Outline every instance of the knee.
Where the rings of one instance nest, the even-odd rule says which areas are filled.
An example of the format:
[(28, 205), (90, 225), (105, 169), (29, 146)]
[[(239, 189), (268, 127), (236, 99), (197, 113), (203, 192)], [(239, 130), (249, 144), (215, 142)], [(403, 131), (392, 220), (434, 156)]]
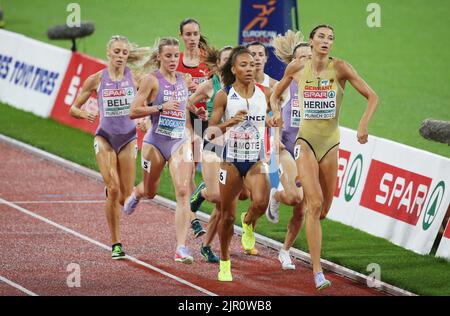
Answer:
[(323, 208), (323, 197), (319, 196), (315, 196), (308, 200), (307, 205), (307, 209), (309, 214), (319, 217), (321, 215)]
[(262, 197), (258, 198), (258, 197), (254, 199), (251, 204), (253, 209), (258, 211), (258, 213), (263, 212), (265, 212), (267, 208), (269, 200), (266, 198)]
[(188, 193), (188, 188), (186, 187), (179, 187), (176, 189), (176, 193), (177, 199), (183, 199), (188, 197), (189, 191)]
[(116, 181), (112, 181), (106, 185), (107, 189), (108, 198), (114, 200), (115, 200), (119, 199), (120, 191), (120, 187), (118, 182)]
[(228, 212), (224, 214), (223, 212), (220, 213), (223, 213), (219, 215), (220, 220), (224, 226), (230, 226), (234, 225), (236, 218), (235, 214), (232, 213), (234, 212)]

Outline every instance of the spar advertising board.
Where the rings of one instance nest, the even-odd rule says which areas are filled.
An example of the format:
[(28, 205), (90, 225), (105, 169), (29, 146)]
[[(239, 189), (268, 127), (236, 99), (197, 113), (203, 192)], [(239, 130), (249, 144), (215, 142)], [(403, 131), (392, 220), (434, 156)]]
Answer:
[[(52, 118), (59, 122), (82, 130), (94, 134), (99, 122), (98, 118), (95, 123), (90, 123), (86, 120), (82, 120), (74, 118), (69, 115), (69, 111), (85, 80), (91, 75), (105, 68), (106, 64), (105, 62), (80, 53), (74, 53), (71, 59), (63, 80), (63, 81), (51, 113)], [(92, 95), (89, 99), (82, 107), (82, 109), (92, 112), (98, 112), (98, 107), (96, 95)]]
[(447, 225), (441, 240), (437, 251), (436, 254), (437, 257), (442, 257), (447, 259), (450, 260), (450, 220), (447, 224)]
[(435, 240), (450, 201), (450, 196), (447, 191), (450, 185), (450, 159), (436, 155), (404, 145), (373, 136), (369, 136), (369, 143), (364, 145), (357, 143), (355, 131), (342, 128), (341, 142), (336, 193), (329, 218), (357, 228), (379, 237), (385, 238), (396, 244), (421, 254), (428, 254)]
[(71, 57), (71, 51), (53, 46), (27, 37), (23, 35), (3, 30), (0, 30), (0, 100), (12, 106), (35, 114), (42, 117), (48, 117), (52, 108)]

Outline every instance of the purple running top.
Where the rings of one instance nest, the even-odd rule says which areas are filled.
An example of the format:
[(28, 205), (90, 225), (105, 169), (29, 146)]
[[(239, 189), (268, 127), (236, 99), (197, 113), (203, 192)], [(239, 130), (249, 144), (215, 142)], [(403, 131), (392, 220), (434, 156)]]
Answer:
[(144, 142), (155, 146), (161, 153), (168, 162), (171, 156), (188, 138), (186, 132), (186, 108), (188, 97), (188, 90), (181, 73), (176, 73), (176, 80), (175, 84), (168, 82), (158, 69), (155, 74), (159, 84), (158, 94), (152, 104), (160, 105), (172, 100), (180, 102), (179, 109), (170, 111), (166, 110), (162, 112), (151, 115), (152, 128), (146, 134), (144, 138)]

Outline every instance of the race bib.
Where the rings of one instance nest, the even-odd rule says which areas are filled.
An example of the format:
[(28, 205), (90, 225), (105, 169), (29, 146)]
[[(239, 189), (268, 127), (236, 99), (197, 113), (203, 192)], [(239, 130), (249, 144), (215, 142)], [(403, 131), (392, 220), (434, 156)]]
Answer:
[(293, 97), (291, 103), (291, 127), (298, 128), (300, 127), (301, 115), (299, 103), (298, 94), (297, 92)]
[(102, 89), (102, 95), (103, 105), (104, 117), (109, 117), (128, 116), (130, 111), (130, 107), (134, 97), (135, 93), (132, 87), (127, 88), (113, 89)]
[(304, 113), (303, 118), (307, 120), (329, 119), (333, 119), (336, 115), (336, 98), (337, 92), (330, 83), (329, 80), (322, 80), (319, 87), (315, 86), (305, 86), (303, 93), (303, 107)]
[(184, 135), (186, 121), (185, 112), (177, 110), (169, 111), (164, 110), (160, 115), (158, 124), (157, 128), (155, 132), (158, 134), (170, 137), (174, 139), (181, 139)]
[(227, 144), (227, 157), (234, 160), (238, 160), (255, 161), (259, 160), (259, 156), (262, 148), (262, 139), (258, 128), (248, 121), (246, 121), (240, 126), (236, 129), (232, 129), (229, 133)]

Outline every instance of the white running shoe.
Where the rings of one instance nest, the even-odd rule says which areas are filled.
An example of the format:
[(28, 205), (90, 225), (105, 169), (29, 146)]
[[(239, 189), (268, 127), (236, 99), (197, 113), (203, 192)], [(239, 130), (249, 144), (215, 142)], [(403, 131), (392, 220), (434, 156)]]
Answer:
[(296, 269), (294, 264), (292, 263), (291, 258), (289, 254), (289, 251), (285, 250), (282, 248), (281, 247), (278, 258), (282, 266), (282, 269), (285, 270), (294, 270)]
[(266, 216), (269, 221), (275, 224), (278, 223), (279, 219), (279, 210), (280, 202), (276, 201), (274, 197), (275, 193), (277, 192), (277, 188), (272, 188), (270, 192), (270, 198), (267, 209), (266, 210)]
[(314, 279), (316, 287), (317, 290), (320, 291), (327, 288), (331, 286), (331, 282), (325, 278), (323, 272), (319, 272), (314, 275)]
[(124, 204), (123, 209), (122, 209), (125, 214), (130, 215), (135, 211), (137, 206), (139, 202), (139, 200), (136, 196), (135, 192), (133, 191), (129, 197), (127, 199)]

